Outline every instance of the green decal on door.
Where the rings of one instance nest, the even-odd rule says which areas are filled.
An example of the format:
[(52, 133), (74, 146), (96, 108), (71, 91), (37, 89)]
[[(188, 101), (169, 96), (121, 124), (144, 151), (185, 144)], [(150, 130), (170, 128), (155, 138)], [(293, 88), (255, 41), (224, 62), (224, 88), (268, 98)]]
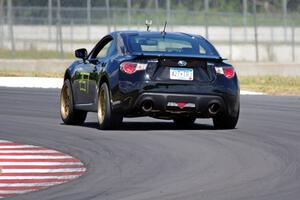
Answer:
[(79, 84), (80, 92), (84, 92), (87, 93), (88, 91), (89, 85), (88, 87), (89, 79), (89, 75), (90, 77), (89, 73), (84, 72), (80, 72), (79, 77)]

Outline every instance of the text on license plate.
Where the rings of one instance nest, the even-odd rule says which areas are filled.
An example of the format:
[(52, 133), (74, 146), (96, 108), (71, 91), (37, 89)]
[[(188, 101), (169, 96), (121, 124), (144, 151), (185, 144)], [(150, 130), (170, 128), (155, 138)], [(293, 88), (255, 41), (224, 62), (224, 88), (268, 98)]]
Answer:
[(193, 79), (193, 69), (191, 68), (170, 68), (170, 79), (175, 80), (187, 80), (192, 81)]

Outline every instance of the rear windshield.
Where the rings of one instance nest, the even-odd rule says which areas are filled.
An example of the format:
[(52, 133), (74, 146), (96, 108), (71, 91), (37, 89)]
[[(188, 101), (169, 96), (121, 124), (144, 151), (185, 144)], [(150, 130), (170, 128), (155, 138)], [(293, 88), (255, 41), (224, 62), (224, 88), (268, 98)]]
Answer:
[(213, 46), (204, 39), (200, 37), (197, 37), (185, 35), (166, 34), (165, 36), (159, 33), (157, 34), (124, 34), (123, 37), (127, 44), (127, 49), (131, 52), (140, 52), (163, 53), (170, 53), (179, 54), (196, 55), (219, 56), (218, 52), (217, 52)]

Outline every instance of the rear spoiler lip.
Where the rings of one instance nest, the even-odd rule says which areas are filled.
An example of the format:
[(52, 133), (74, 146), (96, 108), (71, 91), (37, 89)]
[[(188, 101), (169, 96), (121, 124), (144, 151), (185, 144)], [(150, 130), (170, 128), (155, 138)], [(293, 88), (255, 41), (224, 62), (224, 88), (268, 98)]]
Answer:
[(207, 60), (216, 60), (220, 61), (227, 60), (219, 56), (205, 56), (190, 54), (177, 54), (171, 53), (173, 54), (163, 53), (154, 53), (136, 52), (132, 52), (131, 54), (132, 56), (143, 57), (159, 57), (179, 58), (191, 58)]

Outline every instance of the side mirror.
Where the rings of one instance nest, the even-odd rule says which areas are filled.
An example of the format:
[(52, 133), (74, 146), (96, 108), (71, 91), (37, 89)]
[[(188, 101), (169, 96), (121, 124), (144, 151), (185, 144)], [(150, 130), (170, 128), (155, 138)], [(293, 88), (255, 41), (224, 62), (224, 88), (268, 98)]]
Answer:
[(88, 54), (86, 49), (84, 48), (79, 49), (75, 50), (75, 57), (83, 59), (84, 62), (87, 58)]

